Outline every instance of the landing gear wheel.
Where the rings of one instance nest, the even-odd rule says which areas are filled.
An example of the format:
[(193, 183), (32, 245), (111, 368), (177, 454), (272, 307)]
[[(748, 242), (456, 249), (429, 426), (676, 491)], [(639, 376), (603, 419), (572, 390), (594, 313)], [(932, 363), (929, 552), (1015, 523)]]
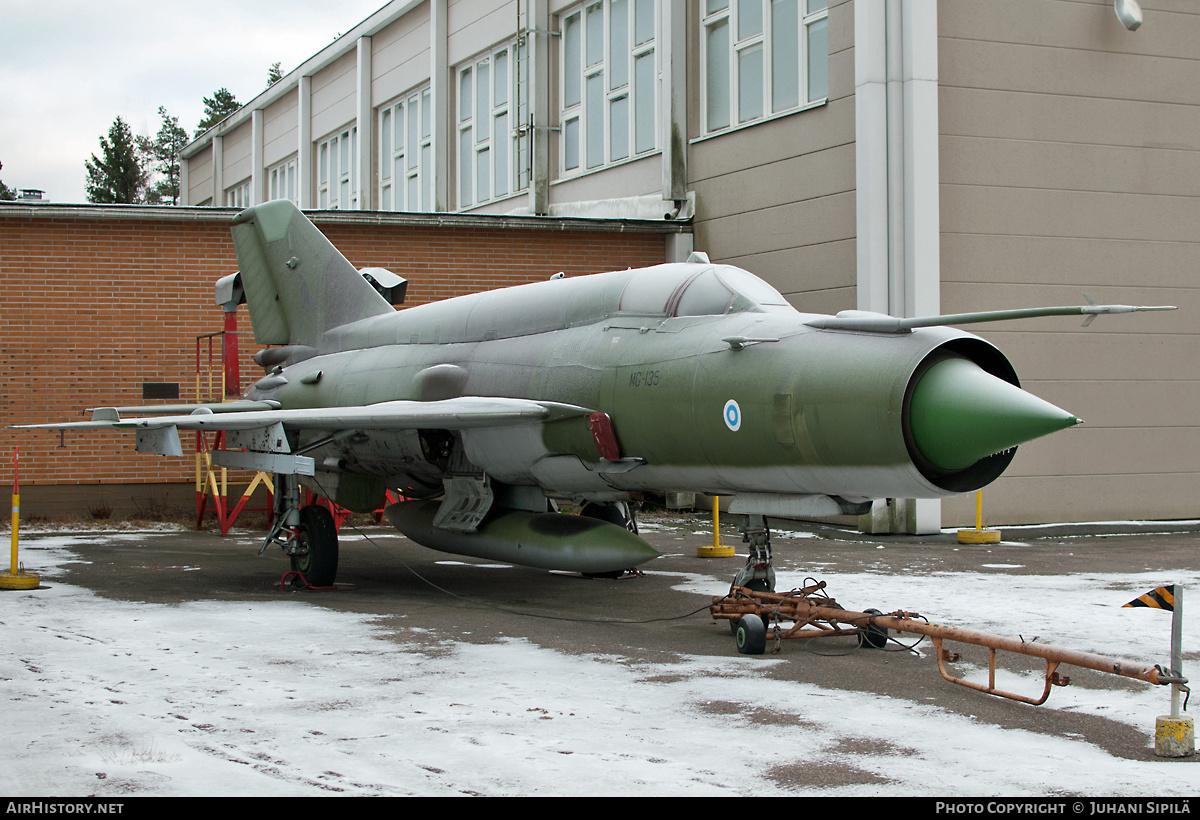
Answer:
[(318, 587), (332, 586), (336, 577), (338, 561), (338, 536), (332, 515), (325, 507), (310, 505), (300, 510), (300, 541), (308, 550), (304, 554), (291, 556), (291, 568), (302, 573), (309, 586)]
[(756, 615), (745, 615), (737, 621), (735, 634), (738, 652), (742, 654), (760, 655), (765, 652), (767, 631), (762, 619)]
[(622, 502), (605, 503), (587, 502), (582, 507), (579, 514), (585, 517), (598, 519), (620, 526), (633, 533), (638, 534), (635, 514), (633, 509), (628, 503)]
[[(863, 631), (859, 635), (859, 646), (864, 647), (878, 649), (883, 649), (886, 645), (888, 641), (888, 632), (887, 628), (866, 624), (861, 627)], [(871, 608), (863, 611), (873, 615), (882, 615), (883, 613), (877, 609)]]
[[(584, 517), (592, 518), (620, 526), (636, 535), (638, 531), (633, 509), (628, 503), (620, 502), (606, 503), (586, 502), (580, 510), (579, 514)], [(603, 579), (620, 579), (627, 570), (618, 570), (609, 572), (583, 573), (583, 577)]]

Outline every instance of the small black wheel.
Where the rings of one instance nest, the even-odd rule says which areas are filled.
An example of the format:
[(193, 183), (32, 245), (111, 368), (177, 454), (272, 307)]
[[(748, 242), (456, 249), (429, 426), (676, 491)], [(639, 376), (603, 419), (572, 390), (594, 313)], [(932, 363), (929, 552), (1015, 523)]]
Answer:
[(766, 648), (766, 628), (761, 618), (757, 615), (747, 615), (738, 620), (735, 635), (739, 653), (743, 654), (760, 655), (764, 653)]
[(585, 517), (597, 519), (618, 525), (637, 535), (638, 531), (634, 510), (629, 504), (617, 503), (607, 503), (587, 502), (582, 507), (579, 514)]
[[(886, 628), (873, 625), (867, 623), (862, 625), (862, 631), (859, 635), (859, 646), (864, 647), (878, 649), (883, 649), (886, 645), (888, 641), (888, 631)], [(881, 615), (883, 614), (880, 610), (873, 608), (864, 610), (866, 613), (874, 615)]]
[[(729, 622), (731, 632), (736, 638), (739, 620), (730, 619)], [(765, 629), (770, 630), (770, 618), (766, 615), (762, 615), (761, 618)]]
[(332, 515), (324, 506), (310, 505), (300, 510), (300, 538), (303, 545), (307, 547), (307, 553), (291, 556), (292, 569), (301, 572), (308, 584), (314, 587), (325, 587), (333, 585), (337, 574), (338, 558), (338, 536)]

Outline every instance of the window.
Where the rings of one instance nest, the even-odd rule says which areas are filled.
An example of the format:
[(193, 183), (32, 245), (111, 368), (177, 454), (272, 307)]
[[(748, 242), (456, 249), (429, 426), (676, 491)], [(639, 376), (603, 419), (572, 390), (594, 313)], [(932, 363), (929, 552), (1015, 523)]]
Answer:
[(457, 74), (458, 124), (458, 208), (465, 208), (507, 196), (527, 188), (529, 172), (526, 123), (529, 109), (527, 84), (520, 79), (528, 72), (526, 46), (509, 43), (459, 67)]
[(239, 208), (247, 208), (252, 204), (250, 200), (251, 180), (246, 181), (226, 190), (226, 205)]
[(271, 168), (269, 172), (269, 200), (286, 199), (298, 204), (296, 185), (297, 185), (297, 159), (294, 157)]
[(828, 21), (827, 0), (705, 0), (702, 39), (703, 80), (702, 119), (705, 133), (713, 133), (800, 108), (828, 96)]
[(603, 0), (585, 5), (561, 16), (560, 76), (561, 172), (567, 176), (654, 151), (657, 147), (657, 57), (655, 51), (657, 23), (657, 3), (653, 0)]
[(432, 211), (432, 187), (431, 90), (427, 87), (411, 93), (383, 107), (379, 114), (380, 132), (380, 194), (379, 201), (381, 210), (410, 211)]
[(322, 209), (353, 209), (357, 207), (358, 198), (357, 179), (357, 127), (351, 127), (320, 142), (318, 148), (318, 207)]

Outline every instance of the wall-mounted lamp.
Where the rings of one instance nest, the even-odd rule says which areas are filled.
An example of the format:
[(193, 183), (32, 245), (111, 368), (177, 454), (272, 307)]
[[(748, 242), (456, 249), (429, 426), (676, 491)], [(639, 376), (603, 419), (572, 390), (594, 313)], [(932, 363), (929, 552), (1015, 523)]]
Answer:
[(1137, 0), (1115, 0), (1114, 6), (1116, 15), (1124, 27), (1131, 31), (1137, 30), (1141, 25), (1143, 21), (1143, 14)]

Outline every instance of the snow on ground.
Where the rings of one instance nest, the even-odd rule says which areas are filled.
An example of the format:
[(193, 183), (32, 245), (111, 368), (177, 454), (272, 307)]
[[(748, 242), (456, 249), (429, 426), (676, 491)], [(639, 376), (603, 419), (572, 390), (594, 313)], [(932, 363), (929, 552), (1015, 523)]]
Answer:
[[(763, 678), (762, 667), (788, 661), (731, 656), (690, 657), (674, 663), (631, 663), (615, 657), (566, 655), (517, 638), (489, 645), (432, 641), (418, 629), (386, 630), (370, 618), (299, 602), (208, 602), (165, 605), (111, 601), (60, 581), (57, 566), (72, 558), (70, 536), (49, 536), (26, 541), (25, 558), (52, 588), (30, 593), (0, 593), (0, 620), (8, 649), (0, 658), (0, 692), (7, 705), (0, 763), (9, 793), (36, 795), (678, 795), (901, 795), (1196, 794), (1195, 767), (1117, 758), (1080, 738), (1058, 737), (999, 727), (922, 703)], [(863, 600), (843, 604), (889, 608), (898, 589), (940, 611), (960, 614), (976, 628), (1003, 632), (1014, 610), (1081, 650), (1103, 640), (1105, 653), (1146, 660), (1150, 649), (1127, 628), (1134, 618), (1167, 641), (1170, 615), (1118, 606), (1164, 579), (1098, 575), (1005, 576), (1010, 586), (997, 593), (995, 572), (896, 578), (866, 572), (837, 579)], [(1166, 711), (1166, 691), (1057, 689), (1047, 708), (1087, 710), (1152, 732), (1153, 715)], [(688, 575), (678, 585), (705, 596), (725, 591), (727, 581)], [(785, 718), (764, 729), (751, 705), (764, 701)], [(822, 779), (822, 767), (854, 772), (850, 780)], [(1072, 626), (1053, 615), (1061, 610), (1088, 612)], [(1115, 606), (1095, 604), (1097, 590), (1111, 590)], [(804, 579), (783, 571), (778, 586), (788, 589)], [(1190, 626), (1184, 646), (1196, 646), (1200, 633)], [(1173, 579), (1196, 587), (1196, 572)]]

